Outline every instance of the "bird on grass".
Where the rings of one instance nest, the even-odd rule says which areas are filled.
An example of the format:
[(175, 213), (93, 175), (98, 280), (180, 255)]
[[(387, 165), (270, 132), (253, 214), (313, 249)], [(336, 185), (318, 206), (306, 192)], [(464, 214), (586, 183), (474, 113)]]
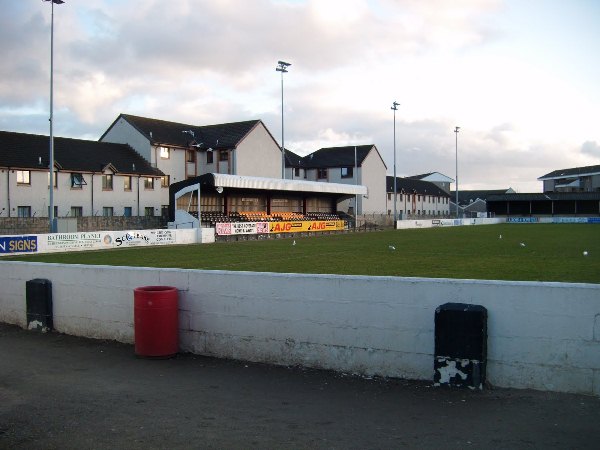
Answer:
[(522, 242), (519, 244), (521, 247), (525, 247), (526, 246), (524, 242)]
[(396, 250), (395, 246), (391, 245), (390, 246), (389, 244), (388, 249), (393, 251)]
[(292, 245), (295, 246), (296, 245), (296, 241), (294, 239)]

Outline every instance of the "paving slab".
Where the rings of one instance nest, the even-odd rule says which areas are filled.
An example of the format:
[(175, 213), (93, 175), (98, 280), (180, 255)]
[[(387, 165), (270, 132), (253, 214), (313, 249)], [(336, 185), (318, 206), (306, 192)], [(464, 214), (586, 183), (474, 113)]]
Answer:
[(376, 378), (370, 379), (322, 370), (274, 366), (183, 354), (167, 361), (136, 358), (133, 346), (107, 341), (79, 338), (51, 332), (43, 334), (0, 323), (0, 448), (23, 449), (378, 449), (405, 448), (440, 449), (597, 449), (600, 441), (600, 399), (596, 397), (511, 389), (488, 389), (481, 391), (432, 387), (431, 382)]

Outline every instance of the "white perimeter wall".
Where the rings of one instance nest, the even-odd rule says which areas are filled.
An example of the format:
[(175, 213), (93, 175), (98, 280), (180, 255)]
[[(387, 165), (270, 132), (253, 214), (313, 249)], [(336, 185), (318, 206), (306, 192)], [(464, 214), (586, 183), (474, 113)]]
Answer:
[(47, 278), (53, 285), (54, 323), (57, 332), (133, 343), (133, 288), (152, 284), (175, 286), (180, 292), (180, 350), (206, 355), (279, 364), (295, 364), (365, 374), (432, 380), (433, 366), (435, 308), (447, 302), (460, 302), (484, 305), (488, 310), (488, 380), (496, 386), (583, 393), (600, 396), (600, 285), (555, 283), (513, 282), (354, 276), (311, 275), (67, 265), (0, 261), (0, 321), (26, 326), (25, 286), (28, 279)]

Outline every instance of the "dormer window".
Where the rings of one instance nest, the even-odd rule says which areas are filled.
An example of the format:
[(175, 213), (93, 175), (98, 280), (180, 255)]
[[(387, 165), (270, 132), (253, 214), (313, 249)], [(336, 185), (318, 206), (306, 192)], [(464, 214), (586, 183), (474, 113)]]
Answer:
[(160, 151), (160, 158), (163, 159), (169, 159), (170, 157), (170, 149), (167, 147), (159, 147)]
[(113, 190), (113, 175), (111, 174), (104, 174), (102, 177), (102, 189), (105, 190)]

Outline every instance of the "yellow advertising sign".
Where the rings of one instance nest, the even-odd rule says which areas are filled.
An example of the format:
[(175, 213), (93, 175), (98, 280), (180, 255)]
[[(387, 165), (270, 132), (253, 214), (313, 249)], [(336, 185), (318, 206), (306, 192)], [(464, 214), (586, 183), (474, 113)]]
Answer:
[(311, 231), (315, 232), (324, 231), (330, 231), (345, 230), (344, 221), (340, 220), (335, 220), (331, 221), (300, 221), (278, 222), (269, 222), (270, 227), (269, 232), (272, 233), (287, 233), (306, 232)]

